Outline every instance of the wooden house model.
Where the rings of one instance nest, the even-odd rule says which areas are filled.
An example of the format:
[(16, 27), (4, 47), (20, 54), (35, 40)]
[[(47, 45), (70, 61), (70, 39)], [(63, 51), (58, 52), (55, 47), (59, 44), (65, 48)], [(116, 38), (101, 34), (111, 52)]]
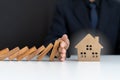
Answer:
[(77, 48), (78, 56), (78, 60), (81, 61), (100, 61), (100, 58), (101, 50), (103, 47), (99, 42), (99, 37), (98, 36), (94, 37), (90, 34), (88, 34), (74, 47)]

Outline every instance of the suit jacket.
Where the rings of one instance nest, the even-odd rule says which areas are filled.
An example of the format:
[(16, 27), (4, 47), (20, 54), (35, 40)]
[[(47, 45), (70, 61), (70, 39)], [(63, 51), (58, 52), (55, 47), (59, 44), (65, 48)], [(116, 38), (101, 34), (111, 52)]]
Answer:
[[(72, 47), (72, 48), (69, 49), (73, 49), (72, 41), (74, 45), (75, 36), (74, 38), (73, 36), (74, 34), (78, 35), (77, 38), (80, 36), (81, 36), (90, 32), (94, 32), (91, 28), (91, 27), (87, 10), (85, 5), (83, 1), (84, 0), (61, 0), (61, 2), (60, 2), (56, 5), (56, 9), (55, 14), (53, 19), (53, 23), (47, 36), (45, 40), (44, 44), (47, 45), (51, 42), (53, 42), (57, 39), (61, 37), (63, 34), (67, 34), (70, 40)], [(114, 51), (114, 53), (108, 53), (111, 54), (120, 54), (119, 52), (120, 50), (120, 7), (119, 2), (118, 2), (114, 0), (102, 0), (100, 10), (100, 17), (97, 29), (94, 34), (96, 35), (96, 34), (100, 36), (104, 37), (104, 39), (100, 41), (102, 42), (105, 47), (110, 48), (109, 50), (110, 52)], [(67, 57), (69, 57), (71, 51), (68, 54), (67, 52)], [(107, 46), (105, 45), (104, 44), (107, 44)]]

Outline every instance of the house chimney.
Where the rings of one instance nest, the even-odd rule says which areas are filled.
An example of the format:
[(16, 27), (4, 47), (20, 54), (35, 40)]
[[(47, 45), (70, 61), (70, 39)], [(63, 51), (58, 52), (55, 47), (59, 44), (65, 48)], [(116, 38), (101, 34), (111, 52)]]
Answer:
[(96, 35), (95, 40), (99, 42), (99, 37), (97, 36)]

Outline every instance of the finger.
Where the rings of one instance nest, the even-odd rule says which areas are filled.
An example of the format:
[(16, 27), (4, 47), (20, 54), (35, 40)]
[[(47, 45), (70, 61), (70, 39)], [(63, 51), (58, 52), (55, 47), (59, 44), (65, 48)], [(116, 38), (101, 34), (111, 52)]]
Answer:
[(65, 33), (62, 37), (63, 41), (64, 40), (68, 39), (68, 37)]
[(64, 56), (66, 53), (66, 49), (62, 48), (59, 48), (59, 54), (60, 56)]
[(61, 41), (60, 46), (61, 48), (65, 48), (66, 50), (67, 44), (63, 41)]
[(60, 61), (63, 61), (61, 62), (65, 61), (65, 58), (61, 58)]
[(68, 42), (68, 37), (65, 33), (61, 38), (63, 41)]
[(66, 58), (66, 54), (63, 55), (63, 53), (59, 58), (60, 61), (64, 61)]
[(59, 48), (59, 59), (60, 61), (64, 61), (66, 58), (66, 49), (62, 48)]
[(65, 34), (64, 34), (61, 39), (62, 40), (67, 44), (67, 49), (69, 46), (70, 42), (67, 35)]
[(63, 48), (59, 47), (58, 49), (58, 53), (61, 53)]
[(59, 61), (65, 61), (66, 57), (61, 58), (63, 57), (59, 57)]
[(66, 49), (62, 49), (61, 53), (60, 51), (60, 56), (63, 57), (65, 57), (66, 53)]

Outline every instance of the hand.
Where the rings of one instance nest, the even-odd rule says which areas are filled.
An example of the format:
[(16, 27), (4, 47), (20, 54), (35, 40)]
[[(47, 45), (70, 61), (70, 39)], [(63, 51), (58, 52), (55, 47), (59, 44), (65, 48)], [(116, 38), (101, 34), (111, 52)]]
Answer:
[(68, 48), (69, 48), (70, 42), (67, 35), (65, 34), (59, 39), (61, 40), (59, 48), (58, 47), (59, 59), (61, 61), (65, 61), (66, 57), (66, 53)]

